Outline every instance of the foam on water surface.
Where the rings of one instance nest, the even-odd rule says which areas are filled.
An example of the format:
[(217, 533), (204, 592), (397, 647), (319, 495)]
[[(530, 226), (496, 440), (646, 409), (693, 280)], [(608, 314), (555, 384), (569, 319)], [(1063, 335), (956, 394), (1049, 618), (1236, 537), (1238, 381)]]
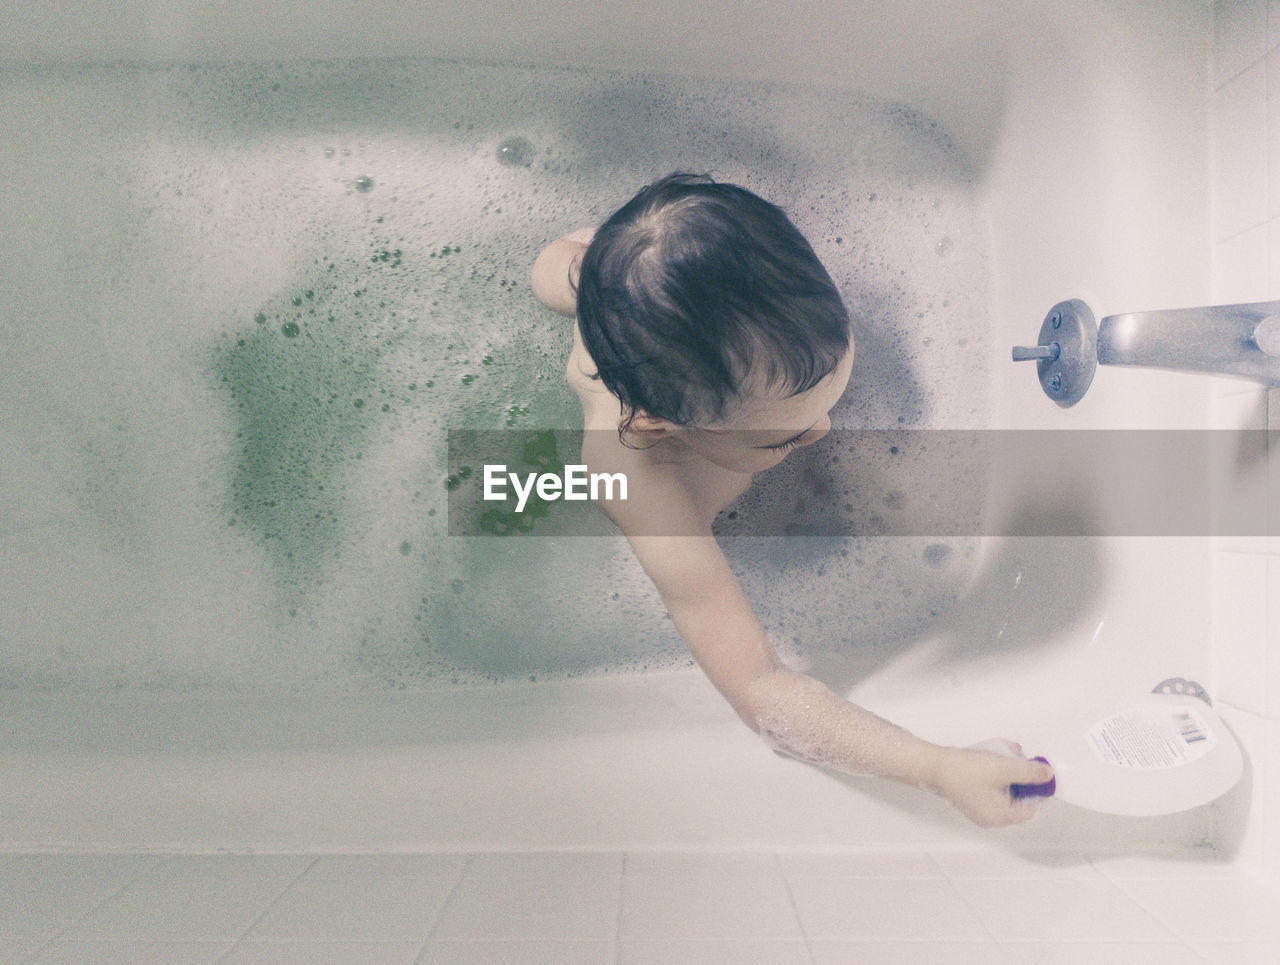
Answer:
[[(644, 183), (678, 168), (740, 183), (784, 207), (815, 246), (856, 316), (857, 364), (835, 425), (872, 428), (983, 427), (989, 410), (985, 259), (981, 217), (962, 163), (933, 123), (890, 104), (814, 89), (408, 59), (314, 64), (5, 71), (0, 135), (18, 177), (0, 218), (8, 243), (0, 254), (0, 340), (5, 352), (4, 564), (0, 676), (13, 686), (262, 688), (545, 675), (672, 665), (687, 659), (656, 595), (620, 538), (468, 539), (446, 536), (447, 429), (573, 428), (580, 413), (563, 380), (569, 324), (536, 304), (526, 281), (535, 254), (554, 237), (600, 221)], [(835, 444), (806, 449), (760, 479), (735, 512), (779, 512), (770, 494), (810, 492), (813, 512), (786, 523), (797, 539), (735, 537), (726, 517), (724, 545), (767, 626), (786, 649), (871, 661), (942, 615), (973, 569), (972, 540), (819, 538), (823, 500), (877, 499), (883, 513), (909, 513), (915, 493), (873, 491), (874, 466), (893, 454), (844, 452)]]

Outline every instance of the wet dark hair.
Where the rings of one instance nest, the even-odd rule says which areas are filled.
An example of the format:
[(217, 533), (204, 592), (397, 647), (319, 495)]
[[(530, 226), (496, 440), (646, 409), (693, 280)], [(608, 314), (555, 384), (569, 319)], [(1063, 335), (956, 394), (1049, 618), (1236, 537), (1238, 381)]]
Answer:
[(650, 184), (610, 217), (595, 234), (582, 259), (577, 284), (577, 316), (584, 343), (605, 386), (621, 401), (625, 417), (621, 435), (640, 409), (684, 426), (725, 416), (749, 371), (758, 370), (770, 386), (792, 396), (813, 387), (836, 368), (850, 343), (850, 318), (835, 286), (809, 244), (781, 209), (740, 186), (716, 182), (708, 176), (676, 173)]

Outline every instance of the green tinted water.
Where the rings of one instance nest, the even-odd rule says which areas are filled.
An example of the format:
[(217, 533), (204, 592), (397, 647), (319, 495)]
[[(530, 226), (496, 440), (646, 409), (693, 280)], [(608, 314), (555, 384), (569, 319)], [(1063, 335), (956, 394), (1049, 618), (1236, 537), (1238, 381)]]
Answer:
[[(0, 95), (24, 109), (0, 115), (0, 134), (14, 170), (42, 172), (0, 211), (13, 270), (6, 274), (6, 377), (23, 404), (8, 429), (15, 528), (8, 547), (15, 581), (0, 606), (13, 622), (0, 650), (5, 679), (121, 686), (309, 686), (314, 682), (403, 684), (443, 673), (502, 677), (678, 663), (684, 652), (644, 575), (620, 539), (539, 536), (540, 517), (491, 516), (483, 539), (447, 536), (449, 481), (475, 486), (447, 464), (448, 429), (576, 429), (581, 415), (563, 379), (570, 323), (536, 305), (527, 282), (536, 253), (556, 236), (599, 222), (646, 181), (674, 169), (709, 171), (782, 203), (815, 246), (858, 318), (859, 360), (836, 423), (877, 426), (981, 423), (984, 327), (931, 344), (924, 319), (986, 317), (981, 219), (963, 163), (929, 121), (879, 101), (817, 90), (420, 60), (300, 64), (4, 71)], [(906, 639), (944, 610), (970, 572), (970, 547), (848, 540), (836, 544), (734, 543), (726, 548), (763, 619), (785, 647), (849, 646), (846, 600), (859, 600), (858, 640)], [(835, 500), (882, 499), (852, 453), (810, 452), (761, 479), (759, 488)], [(909, 512), (915, 495), (907, 491), (883, 512)]]

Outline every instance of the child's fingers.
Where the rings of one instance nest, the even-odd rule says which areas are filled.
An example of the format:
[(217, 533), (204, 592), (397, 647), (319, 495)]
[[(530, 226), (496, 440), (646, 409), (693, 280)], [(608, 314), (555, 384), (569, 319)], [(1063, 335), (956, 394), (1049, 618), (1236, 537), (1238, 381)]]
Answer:
[(1054, 775), (1052, 768), (1046, 763), (1032, 759), (1008, 759), (1003, 771), (1002, 781), (1006, 776), (1008, 784), (1044, 784), (1053, 779)]
[(994, 738), (972, 746), (971, 750), (984, 751), (1000, 757), (1005, 765), (1000, 772), (1002, 781), (1007, 778), (1007, 784), (1042, 784), (1052, 780), (1054, 775), (1051, 767), (1042, 761), (1026, 758), (1021, 745), (1016, 742), (1001, 738)]
[(984, 751), (1006, 757), (1025, 758), (1021, 744), (1004, 738), (991, 738), (970, 746), (968, 750)]

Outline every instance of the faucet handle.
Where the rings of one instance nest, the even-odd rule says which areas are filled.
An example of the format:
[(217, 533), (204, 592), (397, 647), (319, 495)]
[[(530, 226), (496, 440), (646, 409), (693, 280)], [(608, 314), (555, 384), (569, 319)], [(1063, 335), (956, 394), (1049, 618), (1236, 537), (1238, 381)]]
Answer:
[(1012, 358), (1014, 362), (1045, 359), (1052, 360), (1058, 360), (1061, 349), (1059, 343), (1055, 342), (1048, 345), (1040, 345), (1032, 347), (1026, 346), (1015, 346), (1012, 350)]
[(1045, 317), (1035, 346), (1017, 346), (1012, 349), (1012, 361), (1037, 361), (1037, 373), (1042, 389), (1058, 406), (1069, 407), (1079, 401), (1091, 383), (1097, 363), (1097, 326), (1089, 306), (1076, 298), (1056, 304)]

